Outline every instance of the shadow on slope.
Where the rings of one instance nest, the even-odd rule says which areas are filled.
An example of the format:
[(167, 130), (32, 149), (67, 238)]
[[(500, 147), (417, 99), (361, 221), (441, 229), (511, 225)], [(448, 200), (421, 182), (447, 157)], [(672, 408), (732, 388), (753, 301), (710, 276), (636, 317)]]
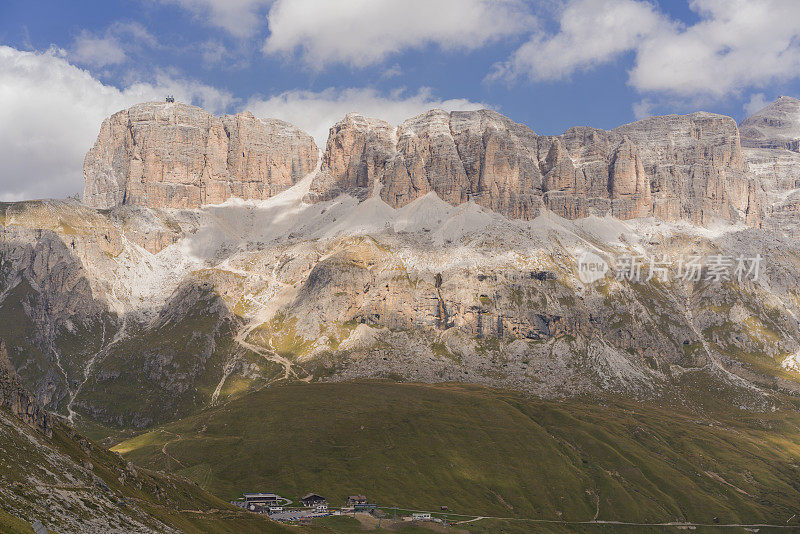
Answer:
[(294, 498), (311, 491), (325, 495), (334, 504), (343, 503), (348, 494), (363, 493), (381, 505), (431, 510), (447, 504), (452, 511), (467, 514), (561, 520), (695, 521), (707, 522), (716, 515), (723, 522), (784, 522), (797, 511), (800, 420), (795, 411), (764, 415), (725, 413), (708, 416), (614, 399), (577, 399), (561, 402), (530, 399), (517, 394), (470, 386), (395, 384), (380, 381), (328, 384), (292, 385), (269, 388), (123, 442), (113, 449), (139, 464), (193, 475), (201, 472), (204, 487), (222, 498), (233, 498), (245, 491), (274, 491)]

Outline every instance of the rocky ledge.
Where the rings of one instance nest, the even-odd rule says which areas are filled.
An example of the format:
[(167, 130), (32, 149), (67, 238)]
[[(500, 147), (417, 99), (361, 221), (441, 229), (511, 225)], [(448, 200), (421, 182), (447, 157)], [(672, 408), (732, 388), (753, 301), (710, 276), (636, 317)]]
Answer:
[(290, 187), (315, 168), (318, 158), (318, 150), (311, 136), (292, 125), (278, 120), (257, 118), (248, 112), (216, 118), (200, 108), (179, 103), (144, 103), (116, 113), (103, 122), (97, 141), (85, 157), (84, 168), (85, 185), (82, 202), (95, 208), (110, 208), (124, 203), (156, 208), (197, 208), (203, 205), (221, 203), (231, 197), (262, 200), (270, 197)]

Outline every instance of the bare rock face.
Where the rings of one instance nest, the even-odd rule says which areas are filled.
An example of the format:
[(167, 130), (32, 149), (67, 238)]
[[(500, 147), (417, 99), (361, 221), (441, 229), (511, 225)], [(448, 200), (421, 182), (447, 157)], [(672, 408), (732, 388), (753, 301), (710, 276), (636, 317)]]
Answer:
[(758, 181), (765, 207), (764, 227), (794, 236), (800, 236), (800, 100), (783, 96), (768, 106), (743, 121), (740, 126), (744, 157), (750, 172)]
[(800, 153), (800, 100), (782, 95), (773, 103), (743, 121), (740, 126), (742, 141), (742, 145), (749, 148), (785, 149)]
[(395, 130), (388, 123), (351, 113), (331, 129), (321, 171), (310, 187), (310, 200), (325, 200), (346, 192), (362, 199), (377, 194), (392, 207), (400, 207), (432, 191), (451, 205), (472, 201), (511, 218), (533, 219), (543, 206), (570, 220), (594, 214), (610, 214), (623, 219), (653, 215), (669, 220), (685, 219), (702, 225), (716, 218), (759, 224), (761, 211), (757, 184), (747, 177), (736, 123), (731, 118), (705, 113), (680, 116), (655, 117), (607, 131), (583, 127), (570, 129), (561, 136), (540, 136), (527, 127), (489, 110), (450, 113), (436, 109), (404, 122)]
[(197, 208), (203, 205), (220, 203), (231, 197), (260, 200), (268, 198), (290, 187), (315, 168), (319, 152), (312, 138), (297, 128), (283, 121), (258, 119), (248, 112), (218, 118), (197, 107), (176, 103), (145, 103), (120, 111), (104, 121), (96, 143), (87, 154), (84, 164), (85, 185), (83, 203), (98, 208), (110, 208), (124, 203), (156, 208)]
[[(351, 113), (331, 129), (321, 167), (309, 189), (309, 201), (324, 201), (346, 192), (360, 199), (378, 195), (392, 207), (401, 207), (432, 191), (452, 206), (471, 201), (511, 218), (533, 219), (543, 207), (569, 219), (608, 214), (624, 219), (647, 216), (705, 224), (717, 218), (760, 225), (762, 208), (757, 183), (748, 177), (735, 121), (727, 117), (705, 113), (655, 117), (607, 131), (584, 127), (570, 129), (561, 136), (539, 136), (529, 128), (492, 111), (448, 112), (433, 110), (405, 121), (397, 129), (386, 122)], [(248, 113), (217, 118), (197, 107), (171, 103), (147, 103), (117, 113), (104, 122), (97, 141), (86, 157), (84, 204), (105, 209), (125, 203), (154, 208), (193, 208), (222, 202), (229, 198), (266, 199), (288, 188), (315, 168), (318, 152), (311, 137), (282, 121), (259, 119)]]
[(386, 172), (385, 168), (394, 153), (396, 142), (394, 128), (389, 123), (376, 119), (369, 119), (355, 113), (350, 113), (341, 121), (331, 128), (323, 158), (322, 170), (314, 179), (309, 194), (312, 199), (318, 201), (329, 200), (344, 192), (350, 192), (363, 198), (376, 178), (382, 177)]
[(51, 415), (39, 405), (34, 396), (25, 390), (10, 361), (7, 353), (4, 340), (0, 339), (0, 407), (5, 407), (16, 417), (29, 426), (43, 433), (49, 437), (52, 436), (54, 422)]
[(737, 126), (734, 120), (729, 117), (702, 112), (684, 116), (674, 115), (654, 117), (616, 128), (613, 132), (626, 136), (637, 146), (650, 181), (653, 194), (652, 214), (667, 220), (686, 219), (698, 224), (704, 224), (716, 217), (735, 221), (740, 215), (748, 224), (757, 225), (760, 221), (760, 206), (756, 182), (747, 176)]

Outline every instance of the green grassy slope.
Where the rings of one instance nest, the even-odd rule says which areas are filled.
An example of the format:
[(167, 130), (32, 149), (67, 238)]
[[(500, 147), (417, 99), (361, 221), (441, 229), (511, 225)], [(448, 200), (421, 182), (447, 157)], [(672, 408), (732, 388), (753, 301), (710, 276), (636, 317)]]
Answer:
[(325, 495), (334, 503), (342, 503), (348, 494), (364, 493), (379, 504), (431, 510), (447, 504), (454, 511), (478, 515), (570, 520), (683, 521), (707, 522), (716, 515), (724, 522), (784, 522), (800, 508), (800, 415), (789, 409), (768, 414), (734, 413), (705, 415), (622, 401), (543, 401), (479, 387), (360, 382), (331, 384), (293, 384), (266, 389), (123, 442), (114, 449), (140, 465), (183, 473), (223, 499), (232, 498), (244, 491), (275, 491), (293, 498), (312, 490)]
[[(256, 364), (267, 378), (279, 373), (283, 369), (240, 347), (233, 340), (238, 325), (212, 290), (199, 284), (188, 283), (179, 291), (186, 298), (175, 297), (176, 304), (145, 329), (130, 331), (125, 338), (112, 346), (96, 364), (96, 371), (87, 381), (75, 403), (75, 409), (85, 416), (87, 426), (96, 425), (120, 429), (145, 427), (183, 417), (210, 403), (226, 361), (238, 353), (242, 364)], [(229, 385), (238, 382), (241, 390), (246, 390), (254, 382), (262, 384), (261, 380), (247, 381), (240, 377)], [(234, 391), (223, 387), (220, 396), (223, 400)]]
[[(187, 533), (224, 533), (257, 532), (262, 533), (287, 532), (286, 527), (241, 510), (210, 494), (185, 479), (142, 469), (131, 470), (123, 459), (82, 437), (61, 423), (57, 423), (51, 439), (19, 424), (8, 424), (13, 416), (0, 406), (0, 533), (33, 532), (27, 520), (57, 521), (59, 532), (83, 531), (91, 525), (91, 516), (104, 509), (102, 515), (118, 517), (123, 525), (130, 516), (152, 528), (160, 522)], [(70, 518), (69, 524), (60, 522), (59, 516), (47, 513), (51, 505), (66, 510)], [(56, 496), (53, 500), (47, 495), (51, 491), (70, 493), (76, 499), (66, 499)], [(87, 479), (78, 466), (91, 466), (91, 478)]]
[(34, 531), (30, 524), (0, 509), (0, 532), (7, 534), (34, 534)]

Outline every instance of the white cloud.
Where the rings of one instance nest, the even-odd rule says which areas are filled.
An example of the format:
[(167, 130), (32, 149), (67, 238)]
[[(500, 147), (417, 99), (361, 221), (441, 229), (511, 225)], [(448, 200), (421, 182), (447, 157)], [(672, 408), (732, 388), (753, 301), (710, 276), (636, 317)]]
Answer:
[(109, 32), (118, 36), (127, 36), (129, 42), (139, 43), (154, 48), (160, 47), (159, 43), (155, 36), (148, 31), (144, 26), (136, 22), (116, 22), (109, 27)]
[(203, 61), (207, 65), (215, 65), (220, 63), (230, 54), (224, 44), (218, 40), (211, 39), (201, 43), (199, 47)]
[(764, 108), (770, 103), (765, 97), (764, 93), (758, 93), (751, 95), (750, 100), (742, 107), (748, 116), (752, 115)]
[(324, 147), (327, 140), (329, 128), (350, 112), (357, 112), (369, 117), (379, 118), (395, 124), (434, 108), (444, 109), (448, 111), (481, 109), (489, 106), (464, 99), (439, 99), (434, 97), (429, 89), (424, 88), (413, 94), (407, 94), (399, 90), (385, 96), (370, 88), (352, 88), (340, 90), (330, 88), (320, 92), (302, 91), (288, 91), (267, 99), (253, 98), (244, 107), (260, 117), (281, 119), (296, 125), (313, 136), (318, 146)]
[(299, 50), (305, 63), (315, 69), (320, 69), (331, 63), (341, 63), (361, 67), (381, 62), (390, 55), (403, 50), (423, 47), (428, 44), (436, 44), (445, 49), (477, 49), (496, 39), (531, 29), (534, 20), (521, 0), (387, 0), (276, 0), (268, 14), (270, 34), (263, 47), (266, 53), (292, 54)]
[(538, 33), (516, 51), (508, 61), (497, 65), (491, 78), (513, 78), (523, 73), (535, 81), (565, 79), (576, 71), (592, 67), (612, 60), (635, 47), (644, 37), (662, 30), (670, 24), (650, 3), (634, 0), (573, 0), (566, 5), (559, 15), (560, 31), (553, 35)]
[(244, 38), (253, 36), (262, 24), (260, 13), (261, 9), (272, 2), (272, 0), (160, 0), (165, 3), (177, 4), (205, 20), (208, 24), (222, 28), (235, 37)]
[(632, 104), (632, 109), (634, 116), (636, 120), (641, 120), (653, 116), (653, 111), (654, 105), (652, 101), (646, 99)]
[(96, 37), (85, 31), (76, 37), (73, 47), (73, 51), (70, 54), (70, 58), (75, 61), (82, 64), (98, 67), (123, 63), (128, 59), (122, 46), (116, 38), (111, 36)]
[(67, 62), (64, 50), (52, 49), (46, 52), (27, 52), (0, 45), (0, 124), (5, 125), (0, 130), (0, 200), (14, 200), (47, 197), (61, 197), (81, 191), (83, 186), (82, 169), (84, 155), (96, 139), (102, 119), (137, 102), (162, 99), (166, 93), (173, 93), (180, 101), (197, 103), (213, 111), (223, 111), (235, 101), (230, 94), (194, 81), (181, 79), (166, 73), (160, 73), (152, 83), (138, 82), (122, 90), (102, 83), (86, 71)]
[(96, 35), (84, 30), (75, 38), (69, 58), (73, 62), (94, 67), (102, 67), (124, 63), (129, 59), (127, 51), (140, 49), (143, 45), (153, 48), (159, 48), (158, 41), (145, 27), (138, 23), (132, 22), (116, 22), (108, 27), (102, 34)]
[(651, 2), (640, 0), (570, 0), (559, 16), (559, 31), (552, 34), (537, 33), (505, 62), (498, 65), (492, 77), (512, 78), (524, 75), (535, 81), (565, 79), (578, 70), (610, 62), (629, 52), (634, 55), (633, 65), (629, 73), (629, 84), (641, 92), (655, 92), (685, 97), (705, 95), (717, 98), (752, 87), (763, 87), (776, 82), (796, 78), (800, 75), (800, 3), (796, 0), (689, 0), (689, 7), (700, 16), (697, 22), (687, 26), (658, 11)]
[(403, 75), (403, 71), (401, 66), (397, 62), (393, 66), (385, 70), (381, 76), (381, 78), (386, 79), (397, 77)]
[(689, 5), (703, 17), (698, 23), (685, 29), (650, 36), (638, 45), (636, 63), (630, 74), (630, 83), (641, 91), (663, 91), (683, 95), (702, 93), (720, 96), (749, 87), (762, 87), (777, 81), (797, 77), (800, 71), (800, 3), (795, 0), (693, 0)]
[(223, 41), (216, 39), (209, 39), (193, 47), (195, 51), (199, 51), (203, 66), (207, 69), (217, 69), (225, 71), (246, 69), (250, 66), (248, 45), (243, 41), (236, 42), (233, 46), (226, 45)]

